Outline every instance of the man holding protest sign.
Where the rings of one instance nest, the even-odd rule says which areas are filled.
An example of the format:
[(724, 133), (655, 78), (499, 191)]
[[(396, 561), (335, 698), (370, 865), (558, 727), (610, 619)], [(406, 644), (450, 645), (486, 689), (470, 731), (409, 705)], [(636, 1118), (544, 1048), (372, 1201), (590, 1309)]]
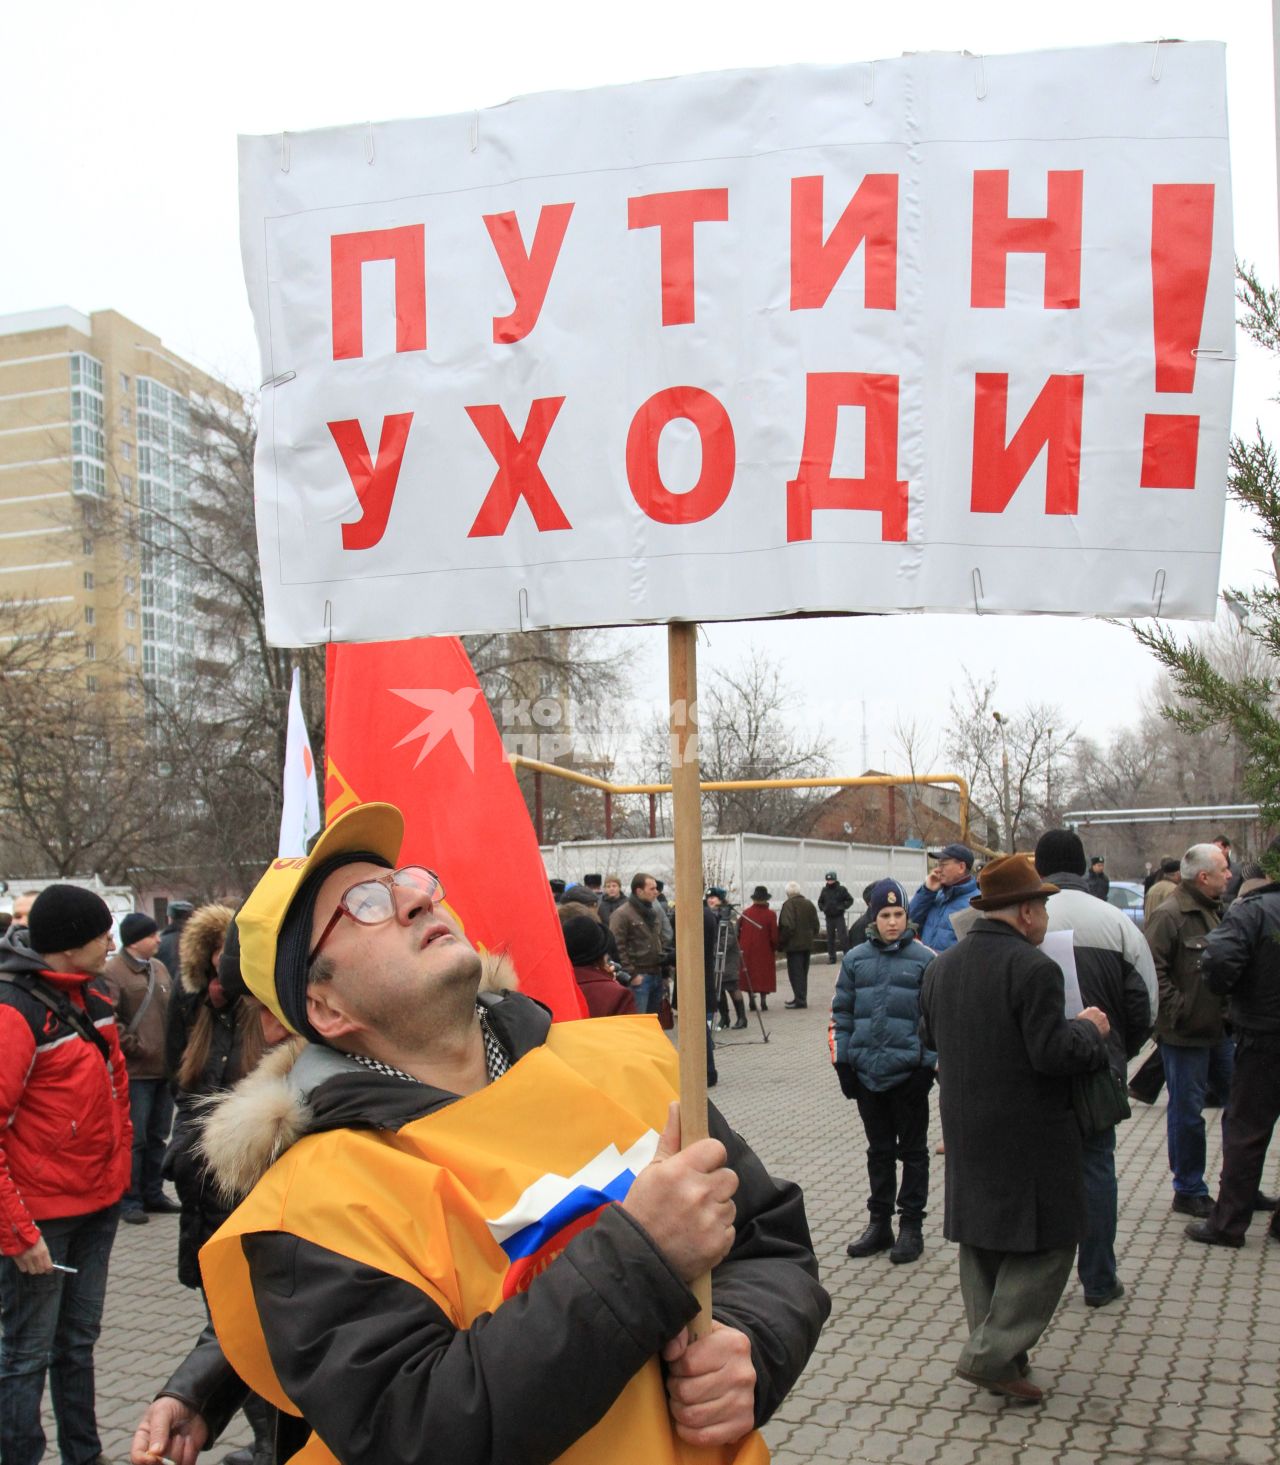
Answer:
[[(313, 1430), (309, 1454), (417, 1462), (423, 1438), (448, 1441), (451, 1462), (536, 1459), (684, 1461), (691, 1445), (723, 1446), (723, 1461), (767, 1458), (753, 1428), (769, 1417), (803, 1368), (830, 1304), (818, 1281), (799, 1189), (770, 1179), (758, 1160), (712, 1111), (713, 1138), (680, 1149), (672, 1048), (654, 1025), (633, 1018), (549, 1026), (545, 1010), (514, 993), (477, 1000), (478, 958), (445, 904), (439, 877), (419, 866), (394, 871), (403, 831), (398, 810), (363, 804), (331, 824), (306, 859), (275, 861), (238, 916), (245, 982), (287, 1025), (310, 1039), (286, 1084), (254, 1096), (207, 1146), (220, 1177), (241, 1184), (254, 1167), (263, 1172), (253, 1193), (201, 1255), (214, 1324), (231, 1365), (253, 1387)], [(689, 1339), (696, 1303), (688, 1283), (713, 1268), (716, 1321), (707, 1336)], [(192, 1412), (174, 1400), (165, 1422), (176, 1433)]]

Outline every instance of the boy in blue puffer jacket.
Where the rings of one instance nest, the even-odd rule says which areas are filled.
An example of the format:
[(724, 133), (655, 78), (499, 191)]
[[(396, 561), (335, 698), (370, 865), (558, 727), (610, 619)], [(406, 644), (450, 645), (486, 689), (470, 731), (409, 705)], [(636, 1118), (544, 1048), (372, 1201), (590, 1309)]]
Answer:
[[(928, 1151), (929, 1091), (935, 1075), (937, 1057), (920, 1039), (920, 993), (924, 972), (936, 953), (918, 939), (908, 920), (907, 894), (897, 881), (885, 878), (874, 886), (869, 896), (867, 940), (845, 955), (833, 997), (829, 1036), (831, 1058), (845, 1096), (856, 1100), (867, 1138), (870, 1222), (863, 1235), (847, 1247), (849, 1257), (860, 1258), (888, 1249), (893, 1263), (911, 1263), (923, 1253), (922, 1228), (928, 1189)], [(902, 1179), (895, 1198), (901, 1222), (896, 1242), (892, 1231), (897, 1161), (902, 1163)]]

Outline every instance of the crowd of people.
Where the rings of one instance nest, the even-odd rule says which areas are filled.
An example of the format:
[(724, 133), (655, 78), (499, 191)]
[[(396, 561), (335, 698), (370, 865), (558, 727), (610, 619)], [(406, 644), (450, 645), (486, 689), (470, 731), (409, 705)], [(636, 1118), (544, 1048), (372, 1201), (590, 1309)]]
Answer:
[[(1129, 1116), (1129, 1095), (1151, 1102), (1153, 1068), (1169, 1087), (1167, 1126), (1172, 1211), (1192, 1217), (1185, 1235), (1198, 1244), (1240, 1247), (1255, 1213), (1273, 1212), (1267, 1235), (1280, 1242), (1280, 1212), (1259, 1186), (1280, 1103), (1280, 887), (1260, 867), (1232, 868), (1226, 836), (1154, 865), (1144, 930), (1109, 901), (1104, 859), (1087, 859), (1078, 833), (1064, 829), (1047, 831), (1033, 855), (999, 857), (977, 871), (974, 852), (958, 843), (936, 851), (927, 877), (912, 897), (891, 878), (866, 888), (866, 938), (845, 954), (833, 997), (829, 1051), (841, 1089), (857, 1106), (867, 1144), (869, 1224), (846, 1250), (856, 1260), (887, 1251), (894, 1264), (919, 1258), (929, 1178), (929, 1091), (938, 1082), (946, 1172), (943, 1235), (958, 1246), (960, 1289), (970, 1333), (956, 1366), (960, 1378), (1021, 1403), (1039, 1403), (1044, 1390), (1030, 1378), (1030, 1354), (1057, 1306), (1074, 1263), (1087, 1307), (1107, 1307), (1125, 1296), (1115, 1251), (1117, 1223), (1116, 1125)], [(1222, 1177), (1215, 1201), (1206, 1182), (1205, 1108), (1222, 1104)], [(1144, 1082), (1129, 1086), (1128, 1067), (1154, 1031), (1158, 1043)]]
[[(64, 1465), (98, 1465), (93, 1366), (115, 1226), (179, 1211), (178, 1279), (204, 1296), (208, 1322), (138, 1425), (133, 1465), (188, 1465), (242, 1408), (255, 1438), (231, 1465), (272, 1465), (306, 1447), (309, 1458), (416, 1460), (421, 1437), (448, 1439), (451, 1460), (554, 1459), (590, 1439), (591, 1458), (679, 1461), (710, 1445), (751, 1461), (754, 1437), (803, 1370), (828, 1312), (798, 1187), (773, 1177), (712, 1107), (709, 1139), (681, 1147), (674, 1046), (657, 1025), (551, 1022), (499, 962), (479, 958), (448, 909), (438, 874), (397, 863), (403, 823), (390, 805), (364, 805), (330, 824), (306, 859), (273, 863), (241, 910), (175, 901), (165, 930), (141, 912), (125, 917), (114, 957), (111, 912), (93, 891), (57, 883), (19, 906), (0, 942), (0, 1442), (4, 1465), (38, 1465), (46, 1446), (40, 1411), (47, 1374)], [(1232, 864), (1222, 843), (1191, 846), (1172, 870), (1157, 862), (1145, 932), (1106, 899), (1104, 867), (1070, 830), (1049, 830), (1033, 853), (979, 862), (963, 843), (941, 848), (914, 894), (890, 877), (865, 886), (861, 913), (833, 870), (814, 903), (792, 882), (777, 913), (765, 884), (737, 911), (723, 886), (708, 888), (701, 910), (708, 1083), (716, 1082), (713, 1031), (766, 1011), (784, 955), (795, 1009), (807, 1008), (812, 953), (838, 963), (828, 1034), (830, 1063), (866, 1137), (867, 1223), (847, 1255), (908, 1266), (922, 1256), (930, 1180), (930, 1092), (938, 1088), (945, 1161), (943, 1237), (956, 1244), (968, 1336), (955, 1366), (960, 1378), (1022, 1404), (1042, 1399), (1030, 1358), (1075, 1267), (1088, 1307), (1118, 1303), (1116, 1127), (1128, 1113), (1129, 1068), (1154, 1030), (1159, 1044), (1134, 1097), (1166, 1083), (1171, 1202), (1193, 1243), (1238, 1248), (1255, 1213), (1275, 1208), (1259, 1188), (1280, 1099), (1280, 881)], [(667, 1028), (679, 999), (674, 910), (652, 874), (593, 877), (555, 892), (565, 949), (592, 1019), (654, 1013)], [(1215, 1199), (1206, 1184), (1205, 1109), (1224, 1102), (1222, 1180)], [(712, 1273), (712, 1327), (695, 1329), (694, 1279)], [(544, 1401), (566, 1375), (576, 1388), (554, 1411)]]

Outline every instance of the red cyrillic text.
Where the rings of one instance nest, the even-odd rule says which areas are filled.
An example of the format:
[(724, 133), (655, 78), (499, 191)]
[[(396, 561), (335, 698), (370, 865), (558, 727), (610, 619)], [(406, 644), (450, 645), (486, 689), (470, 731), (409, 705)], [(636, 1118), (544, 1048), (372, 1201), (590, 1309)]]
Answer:
[(333, 359), (360, 358), (363, 354), (362, 264), (377, 260), (393, 259), (397, 352), (424, 350), (427, 344), (424, 225), (416, 225), (331, 236), (331, 294)]
[(1074, 515), (1078, 509), (1084, 375), (1051, 375), (1006, 447), (1009, 374), (980, 372), (976, 374), (971, 494), (971, 510), (982, 513), (1002, 513), (1042, 450), (1047, 448), (1045, 513)]
[(973, 177), (971, 303), (974, 308), (1005, 308), (1006, 298), (1006, 272), (1009, 253), (1041, 253), (1045, 256), (1043, 305), (1047, 309), (1074, 309), (1080, 306), (1080, 269), (1082, 233), (1083, 170), (1048, 171), (1046, 217), (1009, 217), (1009, 170), (975, 170)]
[(503, 535), (521, 498), (525, 499), (539, 532), (572, 528), (539, 467), (538, 459), (564, 400), (563, 396), (533, 400), (522, 436), (517, 439), (500, 405), (467, 406), (466, 411), (498, 464), (498, 470), (468, 534), (469, 538)]
[(363, 512), (359, 520), (341, 525), (343, 549), (368, 550), (379, 543), (385, 531), (394, 497), (413, 413), (388, 415), (383, 422), (376, 462), (371, 461), (363, 431), (358, 420), (335, 421), (327, 424), (339, 451)]
[[(813, 511), (833, 509), (878, 511), (881, 515), (881, 539), (886, 542), (907, 541), (908, 483), (897, 478), (899, 379), (897, 375), (858, 373), (809, 373), (806, 380), (806, 415), (801, 460), (796, 478), (787, 484), (787, 542), (811, 540)], [(832, 478), (831, 472), (834, 459), (839, 408), (859, 407), (865, 410), (864, 476), (860, 478)]]
[(507, 315), (493, 318), (493, 339), (495, 343), (509, 343), (522, 339), (532, 331), (540, 314), (574, 206), (570, 203), (544, 205), (541, 210), (531, 250), (526, 251), (515, 212), (484, 215), (484, 221), (511, 289), (514, 302), (513, 310)]
[[(638, 505), (655, 522), (672, 525), (697, 523), (709, 517), (722, 507), (732, 489), (736, 467), (736, 442), (727, 410), (713, 394), (693, 386), (670, 387), (653, 395), (637, 411), (629, 429), (626, 448), (626, 470), (631, 491)], [(672, 492), (661, 481), (658, 463), (659, 440), (664, 426), (680, 418), (692, 422), (701, 440), (702, 463), (698, 481), (687, 492)]]
[(820, 176), (792, 178), (791, 247), (791, 310), (822, 308), (857, 249), (864, 244), (864, 304), (869, 309), (895, 310), (898, 221), (898, 176), (894, 174), (867, 174), (824, 243), (823, 236), (824, 179)]
[(628, 229), (656, 227), (660, 230), (662, 321), (663, 326), (692, 323), (695, 317), (694, 225), (700, 222), (723, 222), (728, 220), (728, 189), (689, 190), (632, 197), (628, 201)]

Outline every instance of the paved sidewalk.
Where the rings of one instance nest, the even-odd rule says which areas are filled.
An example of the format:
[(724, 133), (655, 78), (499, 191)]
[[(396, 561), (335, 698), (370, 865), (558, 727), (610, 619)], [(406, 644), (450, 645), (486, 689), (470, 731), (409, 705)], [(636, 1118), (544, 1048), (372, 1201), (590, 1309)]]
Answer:
[[(1280, 1245), (1265, 1240), (1266, 1217), (1259, 1217), (1240, 1252), (1198, 1246), (1183, 1238), (1184, 1218), (1170, 1214), (1162, 1102), (1121, 1127), (1118, 1160), (1121, 1177), (1119, 1253), (1128, 1295), (1106, 1309), (1087, 1310), (1074, 1283), (1033, 1358), (1033, 1378), (1049, 1390), (1045, 1403), (1035, 1410), (1007, 1404), (957, 1381), (951, 1372), (963, 1338), (955, 1249), (941, 1240), (941, 1158), (936, 1159), (924, 1258), (914, 1266), (894, 1267), (884, 1254), (857, 1263), (845, 1257), (845, 1244), (866, 1225), (864, 1143), (855, 1107), (843, 1100), (826, 1058), (826, 1011), (835, 971), (822, 958), (812, 971), (810, 1008), (786, 1012), (786, 974), (765, 1018), (771, 1041), (759, 1043), (759, 1026), (723, 1038), (756, 1042), (719, 1048), (716, 1103), (776, 1172), (802, 1182), (823, 1277), (834, 1298), (833, 1313), (809, 1368), (766, 1431), (776, 1465), (857, 1465), (862, 1462), (1004, 1465), (1135, 1465), (1135, 1461), (1270, 1465), (1280, 1456)], [(121, 1227), (114, 1255), (98, 1377), (100, 1421), (109, 1458), (124, 1462), (136, 1417), (198, 1334), (204, 1318), (199, 1298), (175, 1283), (176, 1220), (160, 1216), (145, 1227)], [(249, 1435), (242, 1418), (211, 1453), (212, 1460)], [(1264, 1188), (1280, 1190), (1280, 1148), (1269, 1158)], [(1218, 1175), (1217, 1117), (1213, 1117), (1209, 1174)], [(935, 1097), (931, 1145), (939, 1138)]]

